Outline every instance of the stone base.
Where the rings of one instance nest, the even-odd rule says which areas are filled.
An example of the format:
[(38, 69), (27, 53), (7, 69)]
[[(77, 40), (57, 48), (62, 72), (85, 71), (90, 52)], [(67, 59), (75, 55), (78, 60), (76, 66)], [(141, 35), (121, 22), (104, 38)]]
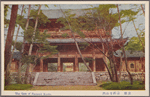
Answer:
[[(110, 78), (108, 72), (95, 72), (95, 76), (97, 81), (110, 81)], [(131, 74), (133, 78), (133, 80), (137, 80), (141, 81), (145, 79), (144, 78), (145, 73), (142, 74), (142, 72), (132, 72)], [(121, 81), (125, 80), (129, 80), (129, 77), (127, 72), (121, 72)], [(119, 73), (118, 74), (119, 76)]]
[[(97, 81), (110, 81), (110, 79), (107, 70), (106, 72), (102, 71), (104, 72), (94, 72), (96, 80)], [(130, 73), (132, 74), (133, 80), (137, 80), (141, 81), (145, 79), (144, 78), (145, 73), (142, 74), (142, 72), (132, 72), (134, 73)], [(12, 74), (11, 72), (11, 80), (12, 78), (11, 84), (16, 84), (17, 82), (18, 73), (17, 72), (13, 72)], [(31, 76), (29, 80), (28, 78), (28, 82), (31, 82), (32, 85), (35, 78), (37, 72), (33, 72), (28, 76)], [(122, 72), (121, 75), (121, 80), (129, 80), (128, 73), (126, 72)], [(21, 73), (22, 77), (21, 75), (22, 82), (24, 82), (24, 79), (25, 73)], [(67, 75), (67, 72), (56, 72), (61, 74), (60, 75), (62, 74), (60, 73), (66, 73)], [(80, 75), (77, 74), (72, 76), (77, 77)], [(39, 72), (42, 73), (51, 73), (49, 72)], [(69, 76), (66, 76), (66, 78), (69, 78)], [(74, 73), (79, 73), (77, 72), (76, 72)], [(89, 73), (88, 71), (87, 73)], [(84, 74), (83, 76), (85, 76)], [(119, 76), (119, 73), (118, 74)]]

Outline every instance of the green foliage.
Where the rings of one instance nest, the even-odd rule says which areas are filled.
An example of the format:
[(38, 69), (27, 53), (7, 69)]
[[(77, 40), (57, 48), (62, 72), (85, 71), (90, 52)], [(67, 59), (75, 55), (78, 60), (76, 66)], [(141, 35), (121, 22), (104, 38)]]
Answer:
[(49, 8), (47, 4), (45, 4), (45, 7)]
[(35, 40), (34, 41), (40, 44), (47, 43), (49, 41), (45, 40), (50, 37), (50, 34), (47, 34), (47, 30), (44, 30), (44, 32), (40, 33), (39, 29), (35, 34)]
[[(139, 39), (139, 37), (132, 37), (125, 48), (126, 50), (137, 51), (143, 51), (143, 48), (142, 44), (143, 43), (145, 47), (145, 36), (144, 38), (145, 34), (144, 32), (142, 33), (140, 33), (141, 41)], [(142, 41), (142, 43), (141, 42)]]
[(29, 26), (27, 30), (28, 31), (24, 31), (24, 37), (27, 42), (30, 43), (32, 42), (32, 38), (34, 29), (33, 27)]
[(39, 51), (40, 53), (51, 52), (51, 54), (47, 56), (41, 57), (44, 59), (49, 57), (54, 54), (57, 54), (58, 52), (56, 48), (58, 47), (56, 46), (49, 45), (51, 44), (46, 40), (49, 36), (50, 38), (50, 35), (46, 34), (46, 30), (42, 33), (37, 33), (36, 36), (36, 42), (40, 44), (43, 44), (43, 46), (39, 48)]
[(27, 64), (31, 64), (29, 63), (34, 64), (35, 64), (35, 60), (34, 62), (35, 58), (39, 57), (38, 56), (32, 55), (23, 55), (21, 59), (21, 62), (25, 64), (26, 63)]
[(132, 86), (130, 83), (130, 82), (123, 81), (119, 83), (115, 82), (111, 82), (105, 83), (99, 86), (102, 87), (107, 90), (144, 90), (145, 88), (145, 84), (141, 84), (143, 83), (139, 81), (134, 81)]
[(137, 15), (139, 11), (133, 11), (130, 9), (126, 10), (121, 10), (120, 12), (121, 18), (127, 17), (136, 16)]
[(111, 10), (117, 7), (116, 6), (115, 4), (101, 4), (103, 5), (99, 5), (99, 7), (97, 7), (93, 8), (97, 11), (94, 13), (94, 18), (95, 16), (98, 20), (97, 26), (110, 30), (115, 27), (115, 25), (118, 21), (119, 17), (118, 19), (118, 14), (116, 13), (112, 13), (112, 11)]
[[(22, 47), (22, 42), (16, 42), (16, 48), (17, 50), (21, 51)], [(13, 46), (15, 42), (13, 41), (12, 40), (12, 44)]]
[(49, 63), (48, 66), (48, 72), (57, 72), (57, 64), (55, 63)]
[(78, 33), (79, 36), (83, 38), (85, 38), (85, 37), (84, 33), (79, 30), (75, 32)]
[(80, 43), (79, 42), (79, 46), (81, 50), (83, 50), (90, 45), (88, 44), (90, 43), (84, 42)]
[(26, 90), (32, 87), (32, 85), (30, 84), (14, 84), (6, 86), (5, 85), (4, 90)]
[(92, 58), (88, 58), (86, 57), (84, 58), (86, 62), (89, 62), (96, 61)]
[(69, 34), (65, 33), (61, 35), (63, 38), (66, 38), (68, 35)]
[[(79, 72), (88, 72), (88, 71), (87, 67), (83, 64), (85, 63), (79, 63)], [(86, 64), (89, 66), (89, 63)]]
[[(85, 36), (81, 30), (87, 30), (92, 31), (90, 30), (95, 30), (96, 26), (98, 29), (102, 29), (104, 28), (108, 30), (110, 30), (116, 26), (114, 25), (117, 25), (119, 17), (118, 18), (118, 13), (111, 13), (110, 11), (115, 8), (116, 8), (116, 5), (114, 4), (105, 4), (101, 5), (97, 6), (99, 7), (90, 8), (83, 10), (83, 14), (82, 16), (76, 17), (76, 14), (71, 14), (70, 11), (72, 10), (69, 10), (65, 12), (64, 13), (66, 17), (66, 18), (61, 17), (56, 21), (62, 23), (64, 26), (63, 30), (70, 29), (68, 23), (69, 21), (69, 23), (71, 26), (72, 31), (78, 33), (83, 39)], [(124, 21), (126, 20), (122, 20), (122, 23), (126, 22)], [(68, 22), (67, 21), (68, 19)]]
[(9, 5), (4, 5), (4, 22), (6, 29), (8, 27), (10, 20), (6, 19), (8, 11), (9, 7), (10, 9)]
[(23, 64), (21, 67), (21, 72), (26, 72), (27, 64)]
[(28, 21), (24, 18), (25, 17), (18, 14), (17, 16), (16, 23), (17, 24), (18, 24), (23, 28), (21, 29), (25, 30), (26, 22)]
[[(36, 17), (38, 16), (38, 23), (37, 27), (38, 29), (41, 25), (44, 26), (47, 24), (45, 23), (49, 23), (51, 22), (47, 19), (49, 18), (43, 14), (41, 10), (39, 16), (36, 14), (38, 14), (38, 10), (31, 10), (30, 13), (30, 19), (29, 26), (33, 28), (34, 28), (35, 24)], [(18, 14), (16, 22), (16, 24), (18, 24), (23, 28), (21, 29), (25, 30), (26, 22), (27, 22), (27, 18), (23, 18), (25, 17)]]
[(44, 26), (47, 24), (45, 23), (50, 23), (50, 22), (47, 17), (48, 16), (45, 16), (42, 12), (41, 10), (39, 15), (36, 14), (38, 14), (38, 10), (31, 10), (30, 14), (30, 18), (34, 19), (32, 20), (34, 21), (30, 21), (29, 25), (33, 27), (35, 26), (35, 22), (37, 15), (38, 17), (38, 23), (37, 27), (38, 29), (41, 25)]
[[(79, 19), (75, 17), (76, 15), (77, 14), (73, 14), (69, 13), (72, 11), (70, 10), (63, 12), (64, 13), (66, 17), (65, 18), (61, 17), (62, 18), (57, 19), (57, 24), (59, 22), (64, 25), (64, 27), (60, 29), (63, 30), (68, 30), (69, 29), (70, 31), (70, 27), (71, 26), (72, 33), (73, 32), (74, 33), (78, 33), (78, 35), (84, 38), (86, 36), (82, 33), (84, 32), (81, 32), (82, 25), (81, 25), (79, 20), (77, 20)], [(68, 23), (68, 21), (70, 25), (70, 26), (69, 26)]]
[(51, 54), (55, 54), (59, 52), (56, 50), (57, 46), (52, 46), (48, 43), (45, 44), (44, 43), (42, 48), (40, 48), (39, 52), (43, 53), (46, 52), (51, 52)]

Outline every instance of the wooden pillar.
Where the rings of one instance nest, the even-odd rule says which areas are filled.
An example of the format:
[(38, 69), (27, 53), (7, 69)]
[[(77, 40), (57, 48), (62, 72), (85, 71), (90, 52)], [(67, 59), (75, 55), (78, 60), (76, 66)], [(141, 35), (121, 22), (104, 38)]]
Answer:
[(60, 64), (61, 66), (60, 61), (60, 53), (58, 53), (58, 64), (57, 62), (58, 65), (57, 72), (60, 72), (61, 71), (61, 67)]
[(75, 72), (78, 71), (79, 71), (78, 58), (77, 53), (76, 51), (75, 60), (75, 65), (74, 63), (75, 67)]
[(46, 63), (45, 66), (45, 72), (48, 72), (48, 63)]
[(43, 72), (43, 61), (44, 60), (40, 59), (40, 72)]
[(63, 72), (63, 62), (61, 60), (60, 67), (60, 71)]
[(96, 63), (95, 52), (93, 52), (93, 60), (94, 58), (93, 63), (93, 72), (96, 72)]
[(90, 67), (92, 71), (93, 69), (93, 65), (92, 64), (93, 60), (92, 63), (90, 60), (89, 64), (89, 68)]
[(136, 60), (134, 65), (135, 69), (135, 73), (136, 71)]

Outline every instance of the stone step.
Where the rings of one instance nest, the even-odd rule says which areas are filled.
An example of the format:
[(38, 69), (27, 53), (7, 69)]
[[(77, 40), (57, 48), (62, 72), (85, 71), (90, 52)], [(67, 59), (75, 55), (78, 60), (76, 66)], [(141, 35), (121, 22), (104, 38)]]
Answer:
[(35, 82), (34, 85), (42, 85), (57, 86), (72, 85), (95, 85), (97, 84), (93, 82), (93, 77), (91, 72), (39, 72), (38, 76), (39, 77), (34, 80), (37, 80), (33, 82)]

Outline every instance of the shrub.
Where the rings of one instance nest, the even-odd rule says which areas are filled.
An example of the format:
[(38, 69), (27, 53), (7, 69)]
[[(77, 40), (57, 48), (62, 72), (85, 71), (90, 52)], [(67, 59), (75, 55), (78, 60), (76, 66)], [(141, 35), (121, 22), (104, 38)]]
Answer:
[(144, 90), (145, 88), (145, 84), (143, 84), (139, 81), (134, 81), (132, 86), (130, 83), (131, 82), (123, 81), (119, 83), (115, 82), (103, 83), (105, 84), (100, 85), (100, 87), (102, 87), (107, 90)]
[(7, 90), (26, 90), (32, 87), (32, 85), (30, 84), (10, 84), (12, 85), (5, 86), (4, 89)]

